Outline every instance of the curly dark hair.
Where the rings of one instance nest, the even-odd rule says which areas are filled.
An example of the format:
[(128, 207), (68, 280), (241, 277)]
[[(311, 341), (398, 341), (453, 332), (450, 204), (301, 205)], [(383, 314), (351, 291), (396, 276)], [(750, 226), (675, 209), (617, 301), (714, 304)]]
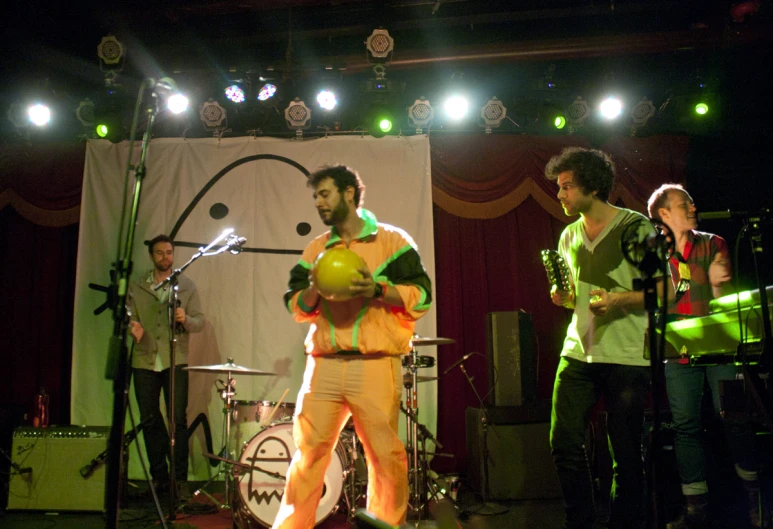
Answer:
[(670, 200), (669, 191), (680, 191), (685, 193), (692, 201), (692, 198), (683, 186), (679, 184), (667, 183), (655, 190), (648, 200), (647, 208), (648, 208), (649, 217), (657, 222), (663, 222), (658, 212), (659, 208), (669, 208)]
[(614, 163), (609, 155), (599, 150), (589, 149), (578, 147), (570, 147), (564, 149), (561, 154), (551, 158), (545, 167), (545, 174), (548, 179), (557, 181), (560, 173), (571, 171), (574, 176), (574, 183), (580, 186), (586, 194), (597, 191), (597, 197), (604, 201), (608, 200), (614, 181)]
[(338, 190), (342, 195), (349, 186), (354, 187), (354, 203), (356, 207), (360, 207), (361, 203), (364, 202), (365, 186), (356, 170), (342, 164), (338, 164), (321, 167), (309, 175), (307, 186), (313, 189), (323, 180), (329, 178), (333, 179)]
[(155, 245), (162, 242), (171, 244), (173, 249), (175, 245), (172, 239), (168, 236), (164, 234), (159, 234), (148, 242), (148, 250), (149, 254), (153, 255), (153, 249)]

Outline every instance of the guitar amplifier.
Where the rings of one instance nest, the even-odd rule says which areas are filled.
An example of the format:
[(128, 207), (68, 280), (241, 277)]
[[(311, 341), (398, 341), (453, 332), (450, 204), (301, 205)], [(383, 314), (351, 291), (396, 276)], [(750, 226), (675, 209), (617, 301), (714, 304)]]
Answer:
[(98, 465), (86, 479), (79, 472), (107, 448), (110, 427), (89, 427), (67, 426), (46, 428), (19, 427), (14, 431), (12, 443), (12, 460), (15, 465), (9, 485), (8, 510), (85, 511), (104, 511), (105, 485), (105, 465)]

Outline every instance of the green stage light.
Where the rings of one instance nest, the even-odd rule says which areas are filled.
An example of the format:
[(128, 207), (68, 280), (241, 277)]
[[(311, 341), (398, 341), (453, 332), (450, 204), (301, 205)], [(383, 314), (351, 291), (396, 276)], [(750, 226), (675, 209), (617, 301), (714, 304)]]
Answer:
[(555, 117), (554, 122), (554, 126), (558, 129), (560, 130), (564, 128), (566, 124), (566, 118), (562, 115), (560, 115)]
[(97, 125), (95, 130), (98, 137), (102, 138), (106, 138), (108, 135), (109, 131), (109, 127), (105, 124), (101, 123)]
[(367, 114), (367, 129), (369, 134), (376, 138), (380, 138), (386, 135), (393, 129), (394, 123), (394, 115), (388, 108), (380, 104), (376, 104), (370, 108)]
[(379, 122), (379, 128), (382, 132), (387, 133), (392, 130), (392, 123), (391, 119), (384, 117), (386, 118), (382, 118)]
[(695, 112), (700, 115), (704, 115), (708, 113), (709, 112), (709, 108), (708, 104), (701, 102), (697, 104), (696, 104), (694, 108)]

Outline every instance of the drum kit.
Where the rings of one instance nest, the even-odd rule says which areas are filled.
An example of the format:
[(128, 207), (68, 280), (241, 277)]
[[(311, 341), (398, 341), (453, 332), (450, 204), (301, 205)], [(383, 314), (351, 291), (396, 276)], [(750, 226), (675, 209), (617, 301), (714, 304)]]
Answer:
[[(234, 376), (276, 376), (272, 373), (237, 365), (230, 357), (225, 364), (185, 367), (187, 371), (226, 375), (226, 381), (218, 381), (219, 396), (224, 402), (225, 428), (224, 446), (219, 455), (205, 453), (207, 457), (221, 461), (221, 470), (215, 477), (224, 474), (225, 508), (231, 508), (235, 524), (240, 529), (255, 529), (271, 526), (278, 513), (284, 489), (286, 472), (297, 449), (292, 434), (295, 403), (263, 401), (234, 400), (236, 393)], [(418, 387), (421, 382), (436, 381), (438, 377), (418, 376), (419, 369), (435, 367), (435, 357), (417, 354), (417, 347), (455, 343), (452, 339), (414, 336), (410, 353), (403, 358), (403, 385), (406, 390), (405, 403), (400, 405), (406, 419), (409, 490), (408, 518), (416, 521), (427, 518), (429, 501), (438, 497), (439, 491), (429, 476), (427, 441), (432, 442), (438, 449), (443, 447), (419, 420)], [(323, 494), (317, 509), (315, 524), (319, 524), (338, 509), (345, 508), (349, 519), (353, 518), (356, 509), (362, 506), (367, 490), (367, 473), (363, 451), (350, 418), (341, 433), (324, 478)], [(202, 488), (195, 493), (203, 493), (215, 502)]]

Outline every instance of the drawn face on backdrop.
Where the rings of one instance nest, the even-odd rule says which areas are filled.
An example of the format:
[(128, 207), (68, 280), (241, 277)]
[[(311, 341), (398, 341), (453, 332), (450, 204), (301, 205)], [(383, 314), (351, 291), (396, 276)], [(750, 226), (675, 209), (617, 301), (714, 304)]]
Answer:
[[(234, 217), (234, 208), (239, 206), (228, 202), (236, 201), (244, 196), (244, 190), (240, 188), (245, 182), (231, 182), (237, 168), (244, 169), (245, 164), (262, 164), (268, 161), (281, 162), (287, 165), (288, 178), (297, 178), (305, 185), (306, 179), (310, 173), (306, 168), (291, 159), (275, 155), (254, 155), (237, 160), (216, 174), (198, 193), (176, 221), (170, 235), (177, 246), (199, 248), (208, 244), (209, 240), (191, 240), (194, 231), (196, 235), (208, 224), (221, 225)], [(248, 238), (247, 245), (243, 246), (243, 251), (253, 253), (286, 254), (300, 255), (305, 244), (304, 239), (311, 231), (311, 225), (303, 218), (286, 218), (282, 224), (282, 233), (277, 235), (271, 245), (263, 246), (264, 241), (258, 241), (253, 238)], [(252, 178), (262, 178), (258, 165)], [(197, 226), (190, 232), (184, 228), (189, 224)], [(238, 225), (233, 225), (236, 229), (236, 233), (240, 235)], [(208, 229), (209, 237), (215, 232)], [(287, 214), (303, 213), (292, 211)], [(179, 234), (181, 239), (176, 239)]]

